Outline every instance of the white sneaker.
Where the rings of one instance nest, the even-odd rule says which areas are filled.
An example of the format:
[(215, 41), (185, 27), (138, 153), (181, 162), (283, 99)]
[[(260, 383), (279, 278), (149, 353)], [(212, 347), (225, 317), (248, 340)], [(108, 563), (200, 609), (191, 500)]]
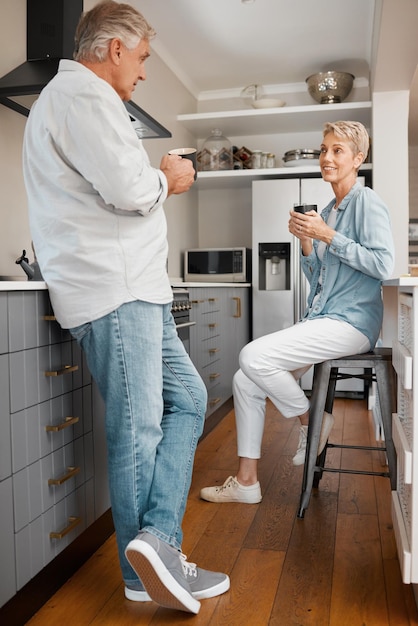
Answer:
[(293, 465), (298, 466), (304, 464), (306, 454), (307, 438), (307, 434), (308, 426), (304, 425), (300, 427), (299, 439), (297, 451), (293, 459)]
[[(325, 447), (327, 441), (334, 424), (334, 418), (332, 414), (324, 412), (317, 456), (321, 453)], [(298, 447), (296, 454), (293, 458), (293, 463), (295, 466), (304, 464), (306, 455), (307, 435), (308, 426), (301, 426), (300, 431)]]
[(253, 485), (247, 486), (241, 485), (235, 477), (229, 476), (222, 486), (207, 487), (202, 489), (200, 492), (200, 497), (204, 500), (211, 502), (232, 502), (252, 504), (258, 503), (262, 500), (260, 485), (258, 481)]
[(323, 416), (322, 427), (321, 431), (319, 444), (318, 449), (318, 457), (325, 447), (329, 436), (334, 424), (334, 417), (331, 413), (324, 412)]

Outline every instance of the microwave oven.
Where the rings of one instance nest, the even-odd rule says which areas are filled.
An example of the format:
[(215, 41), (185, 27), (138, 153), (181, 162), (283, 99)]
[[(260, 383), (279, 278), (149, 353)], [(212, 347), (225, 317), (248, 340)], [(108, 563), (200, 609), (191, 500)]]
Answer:
[(243, 247), (234, 247), (232, 248), (203, 248), (186, 250), (184, 256), (184, 282), (251, 282), (251, 249)]

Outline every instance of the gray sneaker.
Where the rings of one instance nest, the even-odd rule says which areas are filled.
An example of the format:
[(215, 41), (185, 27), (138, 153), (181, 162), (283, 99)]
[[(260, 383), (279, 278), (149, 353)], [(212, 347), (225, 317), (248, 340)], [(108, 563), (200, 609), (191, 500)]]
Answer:
[[(220, 595), (228, 590), (230, 586), (230, 581), (228, 575), (221, 573), (208, 571), (198, 567), (193, 563), (186, 562), (186, 556), (180, 553), (180, 558), (183, 564), (187, 580), (189, 584), (192, 596), (197, 600), (208, 599)], [(138, 588), (134, 588), (127, 585), (125, 587), (125, 597), (131, 601), (142, 602), (152, 601), (149, 595), (139, 584)]]
[(151, 599), (163, 606), (197, 614), (200, 608), (199, 599), (207, 598), (221, 594), (229, 589), (229, 577), (223, 574), (203, 570), (186, 561), (186, 557), (177, 550), (150, 533), (142, 530), (136, 538), (129, 543), (125, 551), (126, 557), (142, 581), (146, 591), (131, 589), (125, 586), (125, 595), (129, 600), (144, 601)]

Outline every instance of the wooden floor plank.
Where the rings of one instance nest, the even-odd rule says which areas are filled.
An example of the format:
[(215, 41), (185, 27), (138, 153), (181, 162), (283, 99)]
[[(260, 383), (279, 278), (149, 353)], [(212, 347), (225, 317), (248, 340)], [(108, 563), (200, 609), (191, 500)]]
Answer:
[(389, 624), (388, 618), (386, 593), (377, 516), (368, 515), (338, 514), (337, 521), (333, 576), (333, 590), (330, 615), (330, 626), (349, 626), (365, 624)]

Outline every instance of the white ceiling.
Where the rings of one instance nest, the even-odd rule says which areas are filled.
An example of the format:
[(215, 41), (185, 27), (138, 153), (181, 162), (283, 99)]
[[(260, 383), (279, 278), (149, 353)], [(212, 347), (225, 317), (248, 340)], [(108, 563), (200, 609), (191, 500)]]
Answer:
[(373, 28), (376, 0), (255, 0), (251, 3), (244, 3), (240, 0), (129, 0), (157, 30), (157, 36), (152, 42), (152, 47), (197, 99), (205, 92), (242, 88), (253, 83), (265, 85), (285, 85), (304, 82), (307, 76), (315, 72), (332, 69), (347, 71), (370, 80), (373, 50)]

